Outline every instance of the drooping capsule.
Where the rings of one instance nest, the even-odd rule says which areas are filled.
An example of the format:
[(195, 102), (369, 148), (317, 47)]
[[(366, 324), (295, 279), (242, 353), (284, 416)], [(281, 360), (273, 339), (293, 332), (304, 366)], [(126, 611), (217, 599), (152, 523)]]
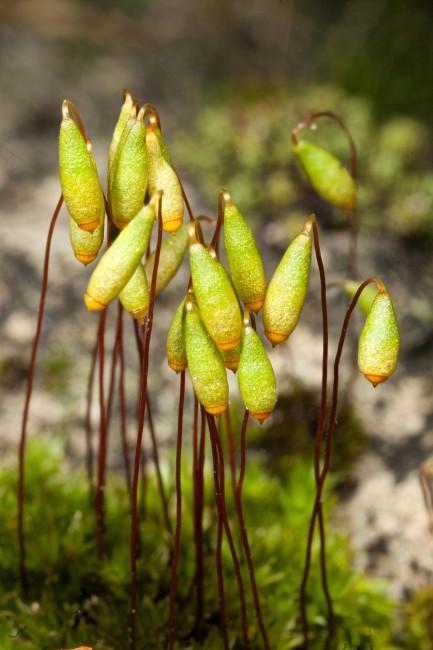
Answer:
[(238, 374), (239, 385), (242, 399), (251, 416), (259, 421), (263, 421), (271, 415), (277, 401), (276, 378), (271, 363), (268, 358), (261, 340), (250, 324), (247, 317), (244, 322), (244, 327), (241, 346), (241, 351)]
[(354, 179), (346, 168), (342, 166), (340, 161), (334, 156), (326, 150), (306, 140), (300, 140), (293, 146), (293, 150), (305, 171), (311, 183), (315, 189), (321, 196), (332, 204), (342, 209), (352, 209), (356, 203), (356, 184)]
[(263, 310), (263, 319), (266, 336), (274, 346), (286, 340), (297, 325), (304, 303), (308, 288), (312, 247), (312, 221), (308, 220), (300, 234), (290, 244), (276, 269), (267, 289)]
[(400, 342), (399, 330), (393, 304), (389, 294), (382, 284), (373, 302), (360, 335), (358, 347), (358, 365), (361, 372), (374, 386), (387, 380), (395, 371), (398, 359)]
[(231, 350), (240, 344), (242, 329), (242, 319), (238, 301), (232, 285), (223, 266), (211, 253), (205, 246), (196, 240), (194, 226), (190, 227), (190, 246), (189, 253), (192, 283), (196, 300), (198, 304), (202, 318), (207, 330), (214, 341), (221, 350)]
[(177, 175), (172, 167), (167, 161), (161, 146), (161, 135), (154, 122), (150, 121), (147, 127), (146, 136), (146, 142), (148, 158), (149, 178), (149, 193), (152, 194), (160, 190), (164, 190), (164, 199), (162, 209), (163, 230), (174, 234), (182, 225), (184, 212), (184, 202), (181, 187)]
[[(132, 118), (136, 116), (136, 109), (133, 97), (128, 91), (124, 91), (124, 101), (120, 111), (118, 119), (114, 129), (112, 138), (109, 149), (108, 158), (108, 174), (110, 178), (112, 165), (115, 157), (122, 134), (132, 114)], [(108, 185), (112, 185), (110, 181)]]
[(87, 265), (96, 259), (103, 241), (104, 231), (104, 218), (102, 218), (96, 229), (92, 232), (86, 231), (80, 228), (73, 219), (69, 216), (69, 236), (71, 245), (74, 255), (78, 261), (85, 265)]
[(113, 220), (119, 229), (124, 228), (135, 216), (142, 207), (144, 202), (148, 183), (148, 173), (147, 154), (145, 136), (146, 128), (144, 122), (144, 109), (140, 109), (138, 115), (130, 117), (122, 133), (112, 165), (110, 192), (110, 203)]
[(149, 123), (159, 141), (162, 156), (166, 161), (171, 166), (171, 157), (169, 152), (168, 147), (160, 129), (155, 115), (151, 115), (149, 119)]
[(129, 280), (119, 294), (119, 300), (126, 311), (135, 319), (143, 323), (149, 309), (150, 293), (147, 277), (142, 263), (140, 262)]
[(90, 141), (86, 142), (81, 132), (69, 113), (68, 101), (64, 100), (62, 107), (62, 119), (59, 136), (59, 163), (60, 179), (63, 196), (69, 213), (71, 217), (81, 229), (92, 232), (98, 227), (105, 214), (105, 207), (103, 193), (93, 155)]
[[(162, 244), (160, 254), (156, 286), (156, 295), (165, 289), (176, 274), (184, 258), (188, 243), (188, 225), (183, 224), (174, 235), (165, 239)], [(153, 270), (155, 256), (154, 252), (149, 256), (145, 266), (149, 283), (151, 278)]]
[(257, 312), (263, 305), (266, 289), (266, 280), (262, 261), (251, 230), (237, 208), (232, 202), (229, 194), (225, 192), (224, 225), (224, 241), (230, 273), (236, 292), (239, 298), (249, 310)]
[(228, 405), (228, 385), (226, 372), (221, 354), (205, 327), (196, 304), (189, 298), (186, 303), (185, 310), (185, 340), (187, 360), (195, 393), (198, 399), (208, 413), (217, 415), (225, 411)]
[(222, 355), (225, 367), (235, 373), (237, 372), (239, 366), (240, 356), (240, 344), (231, 350), (221, 350)]
[[(370, 311), (372, 305), (375, 298), (377, 294), (377, 288), (372, 285), (368, 285), (368, 286), (364, 288), (357, 302), (357, 306), (366, 317)], [(360, 283), (352, 280), (348, 280), (343, 283), (343, 287), (344, 291), (348, 297), (353, 298), (358, 290)]]
[(85, 304), (89, 310), (100, 310), (105, 308), (110, 301), (117, 297), (132, 276), (148, 246), (153, 224), (155, 219), (155, 200), (152, 200), (148, 205), (143, 207), (132, 221), (124, 228), (101, 258), (90, 278), (84, 298)]
[(184, 311), (185, 305), (185, 299), (183, 299), (175, 313), (169, 328), (166, 344), (166, 353), (169, 366), (177, 373), (183, 371), (187, 366), (187, 361), (185, 339), (185, 315)]

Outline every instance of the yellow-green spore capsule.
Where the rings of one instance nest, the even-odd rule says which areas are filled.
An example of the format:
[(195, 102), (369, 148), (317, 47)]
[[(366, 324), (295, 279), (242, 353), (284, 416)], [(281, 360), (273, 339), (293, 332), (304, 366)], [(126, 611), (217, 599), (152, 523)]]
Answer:
[(200, 402), (208, 413), (217, 415), (225, 411), (228, 405), (228, 386), (226, 369), (220, 352), (203, 324), (198, 307), (189, 299), (185, 308), (185, 341), (188, 366), (190, 372), (195, 393)]
[(113, 219), (116, 225), (120, 229), (124, 228), (136, 215), (143, 205), (148, 183), (148, 172), (146, 142), (145, 137), (146, 128), (144, 122), (144, 109), (140, 109), (136, 119), (132, 116), (124, 128), (113, 163), (110, 190), (110, 203)]
[(273, 275), (267, 289), (263, 310), (263, 318), (266, 337), (274, 346), (286, 340), (297, 325), (304, 303), (308, 288), (312, 247), (312, 221), (307, 221), (303, 231), (291, 242)]
[(235, 373), (237, 372), (239, 366), (240, 356), (240, 344), (237, 347), (231, 350), (221, 350), (222, 355), (225, 367)]
[(267, 356), (261, 340), (249, 323), (245, 326), (242, 339), (238, 378), (242, 400), (253, 418), (261, 422), (271, 415), (277, 401), (276, 378), (271, 364)]
[(195, 296), (199, 307), (202, 318), (207, 330), (217, 345), (222, 350), (231, 350), (240, 344), (242, 329), (242, 318), (237, 298), (229, 278), (223, 266), (204, 245), (195, 240), (193, 235), (189, 251), (192, 282)]
[(119, 294), (119, 299), (123, 307), (132, 317), (140, 322), (144, 322), (149, 307), (150, 295), (149, 287), (147, 277), (142, 263), (140, 262), (129, 280)]
[(101, 258), (90, 278), (84, 298), (85, 304), (89, 310), (100, 310), (105, 308), (109, 302), (118, 296), (132, 276), (148, 246), (152, 228), (155, 218), (154, 203), (153, 201), (148, 205), (143, 207), (133, 220), (121, 231), (115, 240)]
[(251, 230), (237, 208), (232, 202), (229, 194), (225, 193), (224, 226), (224, 241), (231, 278), (239, 298), (249, 310), (256, 312), (260, 310), (263, 305), (266, 289), (266, 280), (262, 261)]
[(342, 209), (352, 209), (356, 203), (356, 185), (355, 181), (346, 168), (343, 167), (338, 159), (327, 151), (306, 140), (300, 140), (293, 146), (293, 150), (305, 171), (311, 183), (315, 189), (321, 196), (332, 204)]
[(177, 373), (183, 371), (187, 366), (187, 361), (185, 339), (185, 329), (184, 325), (185, 317), (184, 311), (185, 305), (185, 298), (177, 309), (170, 325), (167, 337), (166, 346), (166, 353), (169, 366)]
[(103, 241), (104, 231), (104, 219), (102, 218), (96, 229), (92, 232), (82, 230), (70, 216), (69, 219), (69, 236), (74, 255), (78, 261), (85, 265), (87, 265), (96, 259)]
[(164, 198), (162, 206), (162, 217), (164, 230), (171, 233), (175, 233), (182, 225), (184, 212), (184, 202), (181, 187), (176, 173), (164, 156), (161, 146), (161, 141), (156, 131), (154, 123), (150, 122), (147, 128), (146, 139), (146, 143), (148, 156), (149, 178), (149, 193), (152, 194), (162, 189), (164, 193)]
[[(357, 302), (357, 306), (366, 317), (370, 311), (371, 307), (376, 296), (378, 292), (376, 288), (371, 285), (367, 285), (362, 292)], [(343, 288), (347, 296), (353, 298), (358, 290), (360, 283), (352, 280), (348, 280), (343, 284)]]
[(388, 292), (384, 287), (380, 289), (374, 300), (360, 335), (358, 350), (358, 365), (361, 372), (374, 386), (387, 380), (395, 371), (398, 359), (400, 341), (398, 325), (393, 304)]
[(158, 138), (160, 147), (161, 153), (163, 157), (170, 166), (171, 164), (171, 157), (169, 152), (168, 147), (159, 127), (158, 128), (158, 123), (156, 117), (152, 114), (149, 119), (149, 124)]
[(95, 162), (93, 158), (91, 143), (85, 141), (78, 127), (70, 115), (67, 100), (62, 105), (62, 119), (59, 136), (59, 162), (60, 180), (64, 199), (69, 213), (71, 217), (81, 229), (92, 232), (98, 227), (105, 214), (104, 198)]
[[(184, 223), (173, 236), (164, 239), (161, 247), (156, 285), (156, 295), (165, 289), (176, 274), (184, 258), (188, 243), (188, 226)], [(149, 256), (145, 266), (149, 283), (152, 276), (155, 256), (154, 252)]]
[[(131, 115), (135, 117), (134, 111), (135, 107), (134, 100), (129, 92), (125, 91), (124, 96), (124, 102), (121, 108), (117, 122), (114, 129), (108, 155), (108, 174), (110, 175), (112, 166), (118, 147), (121, 137)], [(111, 185), (110, 181), (108, 185)]]

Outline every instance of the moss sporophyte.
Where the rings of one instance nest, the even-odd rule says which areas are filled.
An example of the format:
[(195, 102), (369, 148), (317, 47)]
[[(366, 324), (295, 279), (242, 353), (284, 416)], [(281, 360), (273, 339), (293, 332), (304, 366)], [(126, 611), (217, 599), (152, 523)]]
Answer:
[[(242, 491), (246, 473), (247, 428), (250, 415), (261, 423), (271, 416), (277, 402), (277, 380), (254, 314), (262, 313), (265, 336), (273, 346), (287, 341), (299, 322), (309, 286), (313, 248), (320, 274), (323, 345), (321, 398), (314, 450), (315, 497), (307, 537), (305, 565), (300, 593), (300, 615), (294, 635), (302, 634), (305, 648), (311, 636), (306, 609), (306, 594), (315, 524), (319, 520), (321, 570), (330, 634), (334, 633), (333, 608), (326, 573), (326, 541), (321, 499), (330, 466), (338, 403), (339, 365), (351, 316), (357, 301), (367, 317), (359, 339), (358, 360), (359, 370), (374, 386), (388, 379), (396, 370), (399, 348), (399, 333), (393, 303), (381, 279), (373, 277), (358, 285), (349, 280), (340, 283), (351, 298), (342, 326), (335, 359), (331, 397), (328, 401), (328, 334), (326, 281), (316, 218), (312, 215), (288, 246), (267, 284), (260, 252), (247, 218), (226, 189), (218, 191), (217, 218), (195, 217), (162, 135), (161, 121), (155, 105), (138, 103), (126, 90), (108, 153), (108, 194), (104, 196), (90, 142), (78, 111), (70, 100), (63, 101), (59, 141), (59, 158), (61, 193), (48, 233), (36, 331), (29, 368), (19, 452), (18, 533), (22, 587), (28, 584), (24, 522), (25, 460), (28, 414), (47, 291), (52, 236), (64, 199), (68, 212), (70, 240), (75, 259), (86, 265), (98, 259), (83, 296), (88, 310), (99, 312), (87, 391), (87, 463), (90, 493), (95, 504), (95, 547), (101, 563), (106, 557), (105, 483), (108, 433), (117, 391), (126, 482), (130, 503), (130, 619), (125, 628), (131, 650), (138, 648), (137, 608), (142, 606), (142, 567), (138, 560), (139, 521), (138, 492), (145, 416), (149, 421), (156, 474), (170, 548), (171, 568), (166, 639), (170, 650), (178, 640), (176, 624), (177, 574), (182, 557), (181, 532), (182, 502), (181, 461), (186, 372), (191, 378), (193, 398), (193, 464), (195, 576), (192, 588), (196, 597), (195, 621), (187, 638), (205, 639), (213, 625), (219, 625), (222, 647), (229, 649), (236, 622), (224, 590), (223, 540), (226, 536), (239, 596), (240, 639), (233, 641), (247, 648), (257, 646), (258, 638), (265, 649), (271, 648), (259, 594), (262, 589), (266, 600), (266, 584), (258, 584), (243, 510)], [(179, 388), (176, 447), (176, 520), (173, 532), (161, 469), (148, 384), (151, 337), (157, 296), (165, 290), (181, 266), (188, 248), (190, 280), (180, 291), (165, 343), (168, 364), (178, 375)], [(328, 112), (314, 113), (293, 129), (294, 151), (315, 190), (330, 203), (346, 210), (355, 208), (357, 194), (354, 144), (341, 118)], [(206, 430), (210, 438), (217, 519), (215, 554), (218, 603), (204, 602), (204, 537), (203, 533), (205, 446)], [(138, 424), (132, 465), (129, 458), (126, 419), (129, 396), (125, 391), (125, 355), (124, 316), (133, 317), (139, 384), (136, 409)], [(351, 164), (347, 170), (331, 153), (298, 136), (298, 132), (320, 116), (332, 117), (346, 133), (351, 149)], [(217, 416), (223, 414), (229, 442), (236, 515), (246, 562), (257, 626), (250, 624), (246, 595), (225, 495), (225, 458)], [(227, 369), (237, 372), (240, 399), (245, 407), (239, 437), (233, 434)], [(107, 319), (111, 302), (118, 304), (108, 383), (105, 359)], [(94, 467), (90, 415), (96, 379), (98, 384), (99, 430), (96, 473)], [(201, 223), (216, 224), (211, 241), (205, 240)], [(222, 232), (228, 269), (218, 257)], [(324, 437), (325, 415), (329, 412), (328, 436)], [(239, 442), (239, 474), (237, 468), (235, 440)], [(185, 205), (189, 216), (189, 224), (183, 224)], [(156, 242), (151, 253), (150, 246), (153, 230)], [(215, 605), (220, 612), (212, 623)]]

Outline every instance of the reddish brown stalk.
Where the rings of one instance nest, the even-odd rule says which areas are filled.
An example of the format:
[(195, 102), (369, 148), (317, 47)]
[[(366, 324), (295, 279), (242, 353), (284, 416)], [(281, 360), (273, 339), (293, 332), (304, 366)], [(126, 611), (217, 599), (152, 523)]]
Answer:
[(93, 504), (94, 494), (94, 487), (93, 483), (94, 475), (93, 437), (93, 430), (91, 418), (91, 413), (93, 398), (93, 392), (97, 357), (98, 347), (98, 337), (99, 325), (98, 325), (95, 342), (91, 354), (91, 361), (87, 383), (86, 402), (86, 407), (84, 420), (86, 451), (86, 468), (88, 480), (89, 494), (91, 504)]
[(255, 575), (254, 564), (248, 537), (243, 508), (242, 492), (246, 469), (246, 437), (249, 415), (249, 411), (245, 409), (241, 430), (240, 439), (240, 467), (239, 476), (235, 492), (235, 500), (240, 529), (243, 548), (247, 563), (250, 585), (253, 598), (257, 621), (262, 639), (263, 645), (266, 650), (270, 648), (269, 641), (264, 623), (257, 586)]
[(48, 284), (49, 267), (52, 237), (59, 213), (63, 203), (63, 195), (60, 196), (51, 219), (47, 235), (44, 257), (43, 271), (40, 294), (38, 312), (35, 335), (32, 346), (32, 350), (27, 372), (26, 392), (22, 418), (22, 422), (19, 449), (19, 474), (17, 492), (17, 524), (19, 555), (19, 567), (21, 586), (25, 591), (28, 583), (27, 577), (24, 520), (24, 501), (25, 479), (25, 456), (27, 436), (27, 429), (29, 410), (32, 393), (35, 367), (40, 340), (45, 307), (45, 303)]
[(237, 473), (236, 464), (236, 448), (231, 419), (230, 410), (228, 407), (224, 413), (225, 434), (226, 433), (228, 453), (229, 462), (231, 474), (231, 481), (232, 485), (233, 495), (235, 495), (236, 491), (236, 477)]
[(180, 385), (178, 415), (177, 443), (176, 450), (176, 468), (175, 472), (176, 476), (176, 525), (171, 570), (171, 578), (169, 598), (169, 619), (168, 628), (169, 632), (168, 645), (169, 650), (173, 649), (175, 637), (175, 614), (177, 583), (177, 570), (179, 559), (181, 534), (182, 500), (181, 477), (181, 456), (182, 448), (183, 418), (185, 391), (185, 371), (180, 371)]
[(153, 458), (158, 487), (162, 509), (164, 523), (170, 538), (172, 538), (173, 534), (171, 523), (168, 510), (168, 501), (165, 492), (160, 463), (158, 447), (150, 401), (149, 395), (147, 392), (146, 399), (146, 407), (153, 453)]
[(240, 603), (241, 621), (242, 634), (244, 646), (247, 650), (250, 646), (248, 635), (248, 625), (244, 586), (239, 562), (227, 514), (225, 495), (225, 485), (224, 456), (223, 451), (214, 417), (208, 414), (207, 418), (211, 439), (214, 462), (217, 466), (217, 472), (219, 488), (217, 497), (220, 501), (221, 513), (223, 519), (223, 523), (235, 572), (238, 587)]
[(130, 493), (131, 481), (131, 472), (127, 434), (126, 419), (126, 408), (125, 387), (124, 383), (125, 373), (124, 345), (123, 338), (123, 308), (120, 312), (118, 346), (119, 370), (119, 383), (118, 383), (120, 427), (122, 452), (124, 464), (125, 478), (128, 494)]
[(320, 506), (325, 482), (330, 469), (338, 403), (339, 373), (339, 366), (345, 342), (348, 327), (352, 313), (362, 292), (366, 286), (374, 282), (378, 282), (376, 278), (369, 278), (360, 285), (353, 298), (346, 312), (343, 322), (334, 363), (333, 380), (332, 399), (328, 424), (328, 433), (326, 439), (324, 461), (318, 483), (308, 531), (305, 562), (303, 576), (300, 591), (301, 614), (304, 640), (304, 648), (308, 648), (308, 626), (305, 603), (305, 594), (311, 562), (312, 544), (316, 517), (318, 516)]
[(136, 650), (137, 641), (136, 626), (137, 591), (137, 561), (138, 521), (138, 485), (140, 470), (140, 462), (146, 405), (147, 383), (148, 377), (150, 340), (152, 331), (156, 288), (156, 283), (162, 240), (162, 193), (158, 205), (158, 233), (150, 291), (149, 311), (146, 319), (142, 350), (141, 375), (139, 409), (139, 418), (133, 469), (131, 489), (131, 524), (130, 547), (131, 583), (130, 598), (130, 650)]
[[(196, 608), (194, 629), (197, 637), (200, 638), (203, 621), (204, 601), (204, 565), (203, 542), (203, 515), (204, 493), (204, 474), (205, 444), (206, 414), (204, 408), (200, 405), (200, 414), (201, 418), (200, 435), (198, 446), (197, 460), (194, 473), (194, 532), (195, 546), (196, 568), (195, 578), (196, 588)], [(195, 396), (195, 403), (198, 407), (198, 401)]]
[(105, 345), (105, 333), (106, 327), (107, 309), (104, 309), (101, 315), (98, 331), (98, 365), (100, 418), (99, 427), (99, 440), (97, 478), (95, 497), (96, 539), (96, 543), (98, 559), (102, 561), (105, 555), (104, 536), (104, 524), (105, 516), (104, 509), (105, 469), (106, 447), (107, 440), (106, 431), (106, 417), (104, 387)]

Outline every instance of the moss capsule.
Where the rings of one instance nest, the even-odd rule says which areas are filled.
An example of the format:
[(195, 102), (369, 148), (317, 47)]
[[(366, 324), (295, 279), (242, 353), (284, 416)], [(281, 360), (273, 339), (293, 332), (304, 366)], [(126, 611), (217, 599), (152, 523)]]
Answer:
[[(358, 300), (357, 305), (363, 314), (367, 316), (370, 311), (371, 307), (376, 296), (378, 292), (376, 288), (371, 285), (367, 285), (362, 292)], [(356, 292), (359, 287), (360, 283), (350, 280), (346, 280), (343, 285), (343, 289), (348, 297), (353, 298)]]
[[(136, 117), (136, 110), (133, 98), (129, 92), (125, 91), (124, 96), (124, 102), (120, 110), (119, 116), (113, 132), (113, 134), (109, 149), (108, 158), (108, 174), (110, 178), (112, 165), (115, 157), (122, 134), (131, 116)], [(108, 185), (112, 185), (110, 181)]]
[(129, 280), (119, 294), (119, 299), (123, 307), (132, 317), (140, 322), (144, 322), (149, 307), (150, 295), (149, 287), (147, 277), (142, 263), (140, 262)]
[(113, 219), (119, 229), (124, 228), (136, 215), (143, 205), (147, 189), (148, 177), (147, 155), (145, 139), (144, 108), (140, 110), (136, 118), (130, 118), (123, 130), (112, 165), (110, 192), (110, 203)]
[(154, 203), (153, 201), (148, 205), (143, 207), (133, 220), (123, 229), (102, 257), (91, 275), (84, 298), (85, 304), (89, 310), (100, 310), (105, 308), (110, 301), (117, 297), (132, 276), (148, 246), (152, 228), (155, 218)]
[(262, 261), (251, 230), (237, 208), (231, 201), (230, 195), (225, 194), (224, 225), (224, 241), (231, 278), (239, 298), (249, 310), (257, 312), (263, 305), (266, 289), (266, 280)]
[(287, 339), (297, 325), (304, 303), (308, 288), (312, 247), (312, 225), (310, 219), (300, 234), (291, 242), (273, 275), (267, 289), (263, 310), (263, 318), (266, 336), (273, 345), (279, 344)]
[(229, 278), (222, 264), (212, 256), (209, 250), (195, 239), (193, 233), (189, 252), (192, 282), (195, 296), (199, 307), (202, 318), (207, 330), (217, 345), (222, 350), (231, 350), (240, 344), (242, 329), (242, 318), (237, 298)]
[(164, 190), (164, 199), (162, 209), (163, 228), (168, 232), (175, 233), (182, 226), (184, 211), (184, 202), (181, 187), (177, 176), (174, 170), (165, 158), (161, 145), (161, 135), (153, 122), (149, 122), (146, 135), (146, 143), (148, 156), (149, 174), (149, 192), (152, 194), (160, 190)]
[(225, 411), (228, 405), (228, 385), (226, 372), (221, 354), (204, 326), (197, 305), (189, 298), (185, 308), (185, 342), (188, 365), (194, 389), (197, 397), (207, 412), (213, 415), (217, 415)]
[(294, 145), (293, 150), (305, 171), (311, 183), (315, 189), (321, 196), (332, 204), (343, 209), (352, 209), (356, 203), (356, 185), (355, 181), (346, 168), (342, 166), (339, 160), (327, 151), (306, 140), (300, 140)]
[(67, 100), (62, 105), (62, 119), (59, 136), (59, 162), (60, 180), (63, 194), (68, 211), (71, 217), (81, 229), (92, 232), (98, 227), (105, 214), (104, 198), (95, 162), (93, 158), (91, 145), (90, 141), (86, 142), (78, 127), (70, 115)]
[(104, 231), (104, 219), (102, 219), (97, 227), (92, 233), (81, 229), (71, 217), (69, 217), (69, 236), (72, 249), (76, 259), (86, 266), (98, 257), (97, 256), (103, 241)]
[[(156, 286), (156, 295), (165, 289), (176, 274), (184, 258), (188, 243), (188, 226), (184, 223), (179, 230), (172, 236), (165, 239), (162, 244), (160, 254)], [(152, 253), (146, 262), (145, 267), (149, 283), (152, 275), (154, 263), (154, 253)]]
[(239, 366), (240, 356), (240, 344), (231, 350), (221, 350), (222, 355), (225, 367), (235, 373), (237, 372)]
[(243, 402), (250, 413), (256, 420), (263, 421), (271, 415), (277, 401), (276, 380), (272, 366), (267, 356), (261, 340), (250, 324), (246, 320), (242, 340), (238, 376), (240, 390)]
[(398, 325), (393, 304), (389, 294), (383, 286), (378, 292), (374, 300), (360, 335), (358, 349), (358, 366), (363, 375), (375, 386), (387, 380), (395, 371), (398, 359), (400, 341)]
[(166, 349), (168, 364), (176, 373), (183, 371), (187, 366), (187, 361), (185, 341), (184, 312), (185, 304), (185, 300), (184, 298), (176, 311), (169, 328), (166, 344)]

